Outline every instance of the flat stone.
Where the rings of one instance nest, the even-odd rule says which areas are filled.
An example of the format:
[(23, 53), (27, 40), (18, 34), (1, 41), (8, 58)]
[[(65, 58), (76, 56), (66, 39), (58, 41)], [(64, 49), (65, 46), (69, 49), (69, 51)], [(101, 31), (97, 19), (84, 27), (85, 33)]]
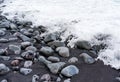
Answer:
[(50, 56), (49, 55), (48, 60), (54, 62), (59, 62), (60, 60), (58, 57)]
[(17, 45), (14, 45), (10, 44), (8, 48), (8, 49), (12, 51), (17, 55), (19, 55), (21, 52), (21, 46)]
[(73, 57), (69, 59), (68, 62), (70, 63), (74, 63), (78, 62), (78, 58), (77, 57)]
[(75, 45), (79, 48), (82, 49), (87, 49), (88, 50), (92, 48), (89, 42), (87, 41), (77, 41)]
[(38, 60), (46, 65), (50, 64), (51, 63), (53, 62), (47, 60), (44, 56), (40, 56), (39, 55)]
[(19, 60), (13, 60), (11, 63), (12, 66), (18, 66), (20, 62)]
[(47, 64), (47, 66), (49, 69), (53, 74), (56, 74), (60, 71), (58, 70), (62, 70), (60, 69), (67, 63), (63, 62), (59, 62), (57, 63), (53, 63)]
[(44, 40), (46, 43), (57, 40), (59, 36), (59, 33), (51, 33), (47, 35), (46, 35), (44, 39)]
[(10, 56), (0, 56), (0, 59), (6, 61), (10, 60)]
[(0, 64), (0, 75), (2, 75), (7, 74), (10, 70), (5, 64), (1, 63)]
[(61, 47), (65, 47), (65, 43), (60, 41), (52, 41), (54, 42), (49, 42), (48, 45), (53, 48)]
[(63, 81), (65, 82), (71, 82), (71, 79), (67, 79), (65, 80)]
[(25, 74), (23, 75), (27, 75), (31, 73), (32, 71), (32, 69), (26, 68), (20, 68), (20, 73)]
[(32, 40), (28, 37), (19, 32), (17, 32), (13, 35), (16, 36), (21, 39), (21, 40), (25, 42), (25, 41), (29, 41)]
[(5, 31), (1, 30), (0, 31), (0, 36), (4, 36), (6, 34)]
[(5, 79), (4, 79), (0, 82), (9, 82)]
[(5, 55), (6, 50), (4, 49), (0, 49), (0, 55)]
[(36, 52), (37, 50), (37, 48), (33, 46), (29, 46), (24, 50), (28, 51), (26, 50), (32, 50), (30, 51)]
[(40, 52), (44, 54), (45, 56), (49, 56), (53, 55), (54, 50), (50, 47), (45, 46), (47, 47), (42, 47), (40, 50)]
[(62, 69), (61, 74), (62, 74), (67, 77), (71, 77), (79, 73), (79, 69), (75, 66), (74, 65), (70, 65)]
[(24, 66), (25, 67), (27, 68), (32, 66), (33, 62), (31, 61), (25, 61)]
[(33, 60), (35, 56), (35, 53), (33, 51), (29, 50), (24, 52), (20, 55), (25, 59), (32, 60)]
[(80, 57), (83, 57), (85, 63), (89, 64), (93, 64), (95, 61), (95, 59), (90, 56), (86, 53), (82, 53), (81, 55), (80, 53)]
[(25, 47), (31, 46), (32, 43), (30, 42), (22, 42), (21, 45), (22, 48), (27, 48)]
[(32, 82), (39, 82), (39, 76), (37, 75), (33, 75), (32, 78)]
[(46, 81), (50, 81), (51, 79), (51, 78), (50, 74), (45, 74), (41, 76), (40, 80)]
[(65, 57), (69, 57), (70, 56), (69, 49), (66, 47), (59, 47), (55, 50), (59, 53), (60, 56)]
[(5, 43), (9, 42), (9, 40), (4, 38), (1, 38), (0, 41), (0, 43)]

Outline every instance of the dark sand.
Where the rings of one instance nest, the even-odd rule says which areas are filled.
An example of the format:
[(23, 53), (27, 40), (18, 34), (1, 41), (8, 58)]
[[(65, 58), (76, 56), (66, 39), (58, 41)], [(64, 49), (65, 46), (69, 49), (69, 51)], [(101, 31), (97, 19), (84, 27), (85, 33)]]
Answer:
[[(110, 66), (105, 66), (102, 61), (98, 61), (95, 63), (91, 65), (85, 64), (81, 58), (79, 56), (80, 53), (85, 52), (89, 53), (92, 57), (97, 57), (97, 56), (87, 51), (78, 49), (70, 49), (71, 56), (68, 58), (64, 58), (59, 56), (60, 60), (67, 63), (68, 59), (73, 56), (78, 57), (79, 61), (80, 62), (74, 64), (79, 68), (80, 71), (79, 74), (74, 76), (71, 78), (71, 82), (118, 82), (114, 78), (118, 76), (119, 71), (116, 70), (111, 68)], [(52, 77), (54, 79), (56, 79), (58, 75), (55, 75), (49, 72), (48, 68), (43, 64), (39, 62), (35, 62), (31, 68), (33, 69), (32, 73), (29, 73), (31, 74), (24, 76), (26, 75), (23, 75), (18, 72), (14, 72), (12, 71), (7, 74), (3, 76), (0, 76), (0, 82), (3, 79), (8, 79), (9, 82), (31, 82), (32, 76), (35, 74), (39, 74), (40, 78), (43, 74), (49, 73)], [(5, 48), (10, 44), (20, 44), (21, 41), (19, 39), (18, 41), (6, 43), (0, 43), (0, 50), (1, 48)], [(4, 63), (9, 67), (11, 68), (10, 62), (12, 61), (14, 57), (19, 56), (21, 55), (17, 55), (11, 54), (10, 56), (12, 57), (11, 60), (7, 61), (0, 60), (0, 63)], [(7, 34), (5, 37), (7, 38), (12, 37), (10, 34)], [(25, 61), (21, 62), (21, 67), (22, 67), (24, 62)], [(57, 54), (54, 55), (58, 56)], [(66, 79), (65, 77), (64, 79)]]

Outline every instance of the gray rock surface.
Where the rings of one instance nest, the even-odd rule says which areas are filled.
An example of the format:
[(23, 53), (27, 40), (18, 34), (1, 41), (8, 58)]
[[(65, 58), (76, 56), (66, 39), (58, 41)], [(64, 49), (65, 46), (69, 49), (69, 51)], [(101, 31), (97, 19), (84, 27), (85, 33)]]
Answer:
[(71, 77), (79, 73), (79, 69), (75, 66), (74, 65), (70, 65), (62, 69), (61, 74), (62, 74), (67, 77)]
[(65, 57), (69, 57), (70, 55), (69, 49), (66, 47), (59, 47), (55, 50), (59, 53), (60, 56)]
[(80, 57), (83, 57), (85, 63), (89, 64), (93, 64), (95, 61), (95, 59), (90, 56), (86, 53), (82, 53), (81, 55), (80, 53)]
[(54, 50), (50, 47), (45, 46), (47, 47), (42, 47), (40, 50), (40, 52), (44, 54), (45, 56), (49, 56), (53, 55)]
[(5, 64), (1, 63), (0, 64), (0, 75), (2, 75), (7, 74), (10, 70)]

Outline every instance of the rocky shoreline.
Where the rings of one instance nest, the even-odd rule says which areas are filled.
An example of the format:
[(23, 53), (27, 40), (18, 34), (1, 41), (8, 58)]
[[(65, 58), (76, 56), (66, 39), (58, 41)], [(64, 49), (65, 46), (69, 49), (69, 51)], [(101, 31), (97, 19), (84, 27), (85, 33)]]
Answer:
[[(58, 32), (52, 33), (47, 34), (47, 31), (45, 27), (41, 25), (42, 26), (34, 27), (32, 26), (32, 22), (26, 21), (12, 21), (3, 16), (0, 16), (0, 81), (3, 82), (89, 82), (116, 82), (118, 81), (114, 78), (119, 75), (119, 71), (113, 69), (108, 66), (104, 66), (102, 62), (103, 61), (96, 61), (95, 58), (97, 58), (97, 54), (99, 50), (105, 48), (105, 46), (104, 45), (100, 45), (92, 46), (86, 41), (80, 41), (76, 42), (74, 49), (67, 46), (68, 41), (73, 37), (68, 37), (65, 42), (62, 42), (60, 37), (61, 33)], [(44, 33), (46, 33), (46, 35), (40, 36)]]

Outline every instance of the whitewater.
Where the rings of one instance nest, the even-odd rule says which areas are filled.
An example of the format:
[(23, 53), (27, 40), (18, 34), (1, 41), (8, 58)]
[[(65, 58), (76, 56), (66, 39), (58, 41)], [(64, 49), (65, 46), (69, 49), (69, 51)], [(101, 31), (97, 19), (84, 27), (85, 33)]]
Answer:
[[(35, 26), (42, 25), (46, 26), (49, 31), (50, 32), (54, 32), (58, 31), (59, 32), (64, 31), (61, 38), (64, 40), (70, 35), (74, 35), (75, 37), (69, 42), (68, 46), (69, 46), (73, 47), (75, 42), (79, 40), (86, 40), (90, 42), (92, 46), (93, 45), (94, 45), (102, 43), (106, 44), (109, 46), (105, 49), (100, 51), (97, 59), (99, 59), (103, 61), (105, 65), (109, 65), (114, 68), (116, 69), (120, 69), (120, 0), (5, 0), (0, 6), (3, 15), (4, 15), (9, 19), (13, 20), (17, 19), (27, 21), (32, 21), (34, 25)], [(109, 38), (108, 38), (104, 40), (100, 41), (94, 37), (100, 34), (105, 35), (109, 35)]]

